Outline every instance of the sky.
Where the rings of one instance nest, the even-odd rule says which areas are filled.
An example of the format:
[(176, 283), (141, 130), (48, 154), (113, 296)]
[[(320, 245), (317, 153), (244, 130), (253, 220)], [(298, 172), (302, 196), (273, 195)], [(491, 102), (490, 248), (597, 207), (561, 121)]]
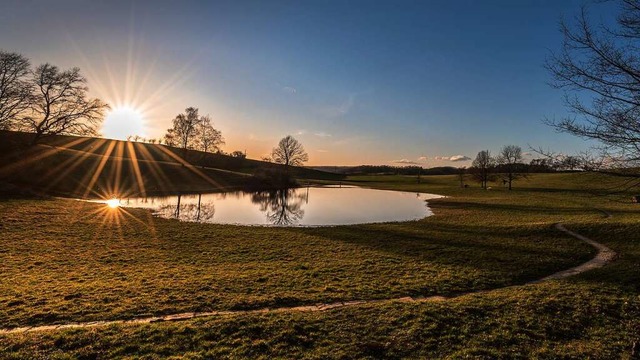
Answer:
[[(423, 166), (467, 166), (479, 150), (488, 149), (495, 153), (507, 143), (571, 154), (593, 145), (569, 135), (559, 134), (542, 122), (544, 118), (567, 116), (560, 91), (548, 85), (551, 78), (543, 66), (548, 55), (561, 48), (560, 19), (576, 16), (584, 2), (567, 0), (441, 1), (161, 1), (0, 0), (0, 49), (22, 53), (35, 64), (47, 62), (65, 69), (77, 66), (87, 78), (91, 95), (108, 102), (114, 110), (110, 133), (114, 134), (113, 118), (127, 119), (118, 128), (120, 133), (135, 132), (148, 138), (161, 138), (175, 116), (190, 106), (197, 107), (202, 115), (208, 114), (225, 138), (224, 151), (244, 150), (251, 159), (266, 156), (282, 137), (291, 134), (303, 144), (309, 155), (309, 165), (416, 164)], [(593, 8), (601, 12), (607, 4)]]

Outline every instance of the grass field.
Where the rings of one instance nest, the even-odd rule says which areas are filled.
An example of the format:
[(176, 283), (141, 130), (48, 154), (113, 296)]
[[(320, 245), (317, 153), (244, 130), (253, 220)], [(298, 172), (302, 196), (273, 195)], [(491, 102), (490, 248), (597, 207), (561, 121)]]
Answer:
[[(608, 266), (568, 279), (502, 289), (439, 302), (371, 304), (312, 313), (286, 312), (224, 316), (180, 322), (0, 335), (0, 358), (67, 358), (158, 357), (337, 358), (467, 357), (478, 358), (633, 358), (640, 350), (640, 206), (628, 202), (629, 194), (611, 195), (616, 180), (592, 174), (540, 174), (515, 184), (516, 190), (459, 188), (455, 177), (441, 176), (424, 177), (419, 185), (414, 177), (380, 176), (348, 178), (349, 183), (369, 187), (442, 194), (448, 197), (429, 202), (436, 216), (413, 222), (322, 228), (263, 228), (181, 223), (152, 217), (144, 210), (109, 210), (99, 205), (66, 200), (17, 199), (0, 201), (0, 265), (0, 324), (2, 328), (164, 314), (175, 312), (276, 307), (356, 299), (377, 299), (417, 295), (447, 295), (520, 284), (584, 262), (594, 256), (593, 248), (552, 228), (552, 224), (562, 220), (568, 228), (606, 244), (620, 254), (617, 260)], [(609, 211), (614, 217), (605, 220), (600, 210)]]

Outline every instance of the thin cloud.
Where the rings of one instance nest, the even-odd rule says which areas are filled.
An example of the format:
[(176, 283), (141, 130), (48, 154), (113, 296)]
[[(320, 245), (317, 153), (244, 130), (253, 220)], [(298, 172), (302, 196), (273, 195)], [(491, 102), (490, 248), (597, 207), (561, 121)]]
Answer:
[(295, 94), (297, 93), (297, 89), (289, 86), (286, 86), (282, 88), (283, 91), (291, 94)]
[(323, 149), (318, 149), (317, 152), (323, 153), (327, 153), (330, 151)]
[(424, 161), (428, 160), (428, 157), (424, 156), (422, 156), (418, 158), (418, 161)]
[(468, 157), (463, 155), (454, 155), (456, 156), (451, 156), (449, 159), (449, 161), (457, 162), (460, 161), (468, 161), (472, 159)]
[(320, 137), (330, 137), (333, 135), (323, 132), (317, 132), (319, 133), (315, 133), (314, 135)]
[(401, 159), (399, 160), (395, 160), (391, 161), (394, 163), (407, 164), (417, 164), (419, 163), (408, 159)]
[(472, 159), (468, 157), (463, 155), (455, 155), (453, 156), (438, 156), (434, 157), (435, 160), (455, 162), (468, 161)]

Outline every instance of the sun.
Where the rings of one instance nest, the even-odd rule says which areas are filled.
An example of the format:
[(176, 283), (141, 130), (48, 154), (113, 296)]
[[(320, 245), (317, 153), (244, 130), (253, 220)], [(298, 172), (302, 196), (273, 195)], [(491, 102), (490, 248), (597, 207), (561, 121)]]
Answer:
[(107, 113), (102, 129), (102, 133), (105, 138), (124, 140), (128, 137), (137, 135), (141, 136), (145, 136), (145, 128), (144, 119), (141, 111), (129, 106), (117, 106)]
[(107, 206), (114, 209), (119, 207), (120, 205), (120, 200), (116, 198), (114, 198), (106, 201)]

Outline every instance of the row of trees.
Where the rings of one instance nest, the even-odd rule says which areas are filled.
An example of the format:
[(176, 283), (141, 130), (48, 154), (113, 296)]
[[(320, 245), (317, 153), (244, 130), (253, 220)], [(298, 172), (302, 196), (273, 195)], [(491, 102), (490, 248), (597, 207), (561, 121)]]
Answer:
[(97, 130), (104, 116), (104, 112), (108, 109), (108, 105), (99, 99), (87, 97), (88, 89), (86, 85), (87, 81), (80, 73), (79, 67), (66, 70), (61, 70), (57, 67), (47, 63), (40, 65), (33, 69), (28, 59), (21, 54), (8, 52), (0, 50), (0, 130), (15, 130), (31, 132), (35, 134), (32, 142), (35, 143), (46, 135), (68, 134), (85, 135), (97, 135)]
[(172, 127), (168, 129), (164, 137), (164, 143), (169, 146), (181, 148), (184, 152), (186, 157), (186, 151), (190, 149), (206, 152), (215, 152), (220, 151), (220, 146), (225, 143), (221, 131), (214, 128), (209, 115), (201, 116), (198, 109), (194, 107), (188, 107), (185, 112), (177, 115), (172, 122)]
[[(188, 150), (196, 150), (204, 152), (217, 153), (222, 153), (220, 146), (225, 143), (221, 131), (214, 128), (209, 115), (200, 116), (198, 108), (192, 107), (187, 107), (185, 112), (177, 115), (172, 122), (172, 127), (167, 130), (163, 140), (166, 145), (183, 149), (184, 156), (185, 158)], [(282, 164), (286, 166), (302, 166), (308, 159), (308, 155), (301, 143), (290, 135), (288, 135), (280, 140), (277, 146), (273, 149), (270, 157), (263, 159), (276, 163)], [(227, 155), (239, 158), (245, 158), (247, 154), (241, 151), (235, 151)]]
[[(469, 172), (474, 179), (479, 182), (482, 188), (486, 189), (490, 181), (502, 180), (503, 184), (507, 186), (511, 191), (513, 182), (519, 179), (527, 177), (529, 166), (523, 162), (522, 148), (516, 145), (505, 145), (501, 149), (497, 157), (492, 156), (489, 150), (484, 150), (479, 152), (473, 162)], [(464, 168), (461, 172), (461, 185), (463, 184)]]

